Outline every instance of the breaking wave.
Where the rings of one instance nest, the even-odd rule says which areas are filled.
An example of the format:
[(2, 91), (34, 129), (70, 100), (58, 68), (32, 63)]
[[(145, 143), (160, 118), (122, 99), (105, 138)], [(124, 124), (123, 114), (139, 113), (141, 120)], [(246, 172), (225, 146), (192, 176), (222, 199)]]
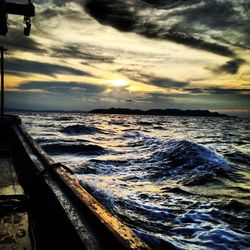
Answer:
[(71, 125), (64, 128), (59, 131), (61, 132), (69, 135), (73, 135), (90, 134), (100, 133), (103, 132), (99, 129), (95, 127), (89, 127), (84, 125), (80, 125), (78, 124), (76, 125)]
[(151, 176), (162, 178), (162, 177), (179, 178), (180, 175), (186, 179), (192, 177), (196, 176), (196, 182), (198, 177), (203, 179), (205, 181), (204, 176), (208, 180), (221, 174), (225, 174), (230, 168), (228, 162), (208, 148), (190, 141), (183, 140), (181, 141), (171, 140), (164, 143), (160, 147), (156, 148), (151, 157), (144, 161), (145, 165), (145, 169), (151, 173)]
[(68, 154), (87, 155), (98, 155), (103, 154), (107, 151), (105, 149), (100, 146), (96, 145), (88, 144), (89, 145), (74, 144), (56, 143), (52, 143), (54, 144), (50, 144), (42, 145), (42, 148), (48, 153), (52, 155)]

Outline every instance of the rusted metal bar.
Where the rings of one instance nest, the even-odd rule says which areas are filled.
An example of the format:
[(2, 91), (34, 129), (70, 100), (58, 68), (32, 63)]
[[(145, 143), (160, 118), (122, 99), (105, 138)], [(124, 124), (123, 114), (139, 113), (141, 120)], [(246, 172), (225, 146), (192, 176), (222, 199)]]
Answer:
[(1, 116), (2, 120), (4, 116), (4, 51), (8, 50), (6, 49), (2, 46), (0, 47), (1, 53)]
[(30, 30), (30, 18), (34, 16), (35, 16), (35, 7), (31, 2), (31, 0), (28, 1), (28, 4), (21, 4), (9, 2), (4, 1), (6, 0), (1, 0), (0, 3), (0, 35), (6, 36), (6, 35), (8, 32), (8, 23), (7, 25), (8, 14), (19, 15), (20, 15), (25, 17), (24, 22), (25, 23), (27, 27), (24, 30), (24, 35), (29, 36)]
[(20, 15), (32, 17), (35, 16), (35, 8), (33, 4), (32, 3), (26, 4), (7, 3), (6, 3), (5, 4), (5, 8), (7, 13), (5, 14), (9, 14)]

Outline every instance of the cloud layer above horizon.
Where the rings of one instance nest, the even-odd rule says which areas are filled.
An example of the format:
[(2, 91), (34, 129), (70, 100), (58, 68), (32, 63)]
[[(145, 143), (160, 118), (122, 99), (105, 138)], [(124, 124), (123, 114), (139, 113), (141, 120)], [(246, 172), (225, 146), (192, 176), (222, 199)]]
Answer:
[(31, 37), (22, 36), (22, 18), (9, 15), (9, 34), (0, 38), (0, 43), (9, 49), (6, 58), (7, 106), (11, 108), (33, 108), (37, 109), (88, 110), (101, 107), (120, 107), (145, 109), (159, 108), (207, 109), (232, 113), (241, 110), (244, 115), (250, 111), (250, 43), (249, 25), (250, 21), (250, 2), (246, 0), (192, 0), (188, 1), (180, 0), (74, 0), (69, 2), (65, 0), (35, 0), (36, 16), (33, 20)]

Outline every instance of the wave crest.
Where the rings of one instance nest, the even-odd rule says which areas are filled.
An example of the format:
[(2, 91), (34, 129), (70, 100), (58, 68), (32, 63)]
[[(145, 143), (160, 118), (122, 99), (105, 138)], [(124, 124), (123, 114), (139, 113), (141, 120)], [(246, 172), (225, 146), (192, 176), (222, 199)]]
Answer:
[[(184, 140), (179, 141), (171, 140), (166, 142), (155, 150), (151, 157), (148, 160), (147, 168), (153, 171), (155, 177), (165, 176), (172, 177), (172, 176), (179, 177), (180, 175), (185, 176), (199, 177), (200, 176), (210, 179), (218, 174), (226, 173), (230, 168), (229, 164), (222, 157), (218, 155), (210, 149), (196, 143)], [(195, 180), (198, 184), (200, 178), (194, 178), (193, 181)], [(157, 169), (154, 168), (157, 166)]]
[(42, 148), (48, 153), (52, 155), (70, 154), (85, 155), (99, 155), (105, 153), (105, 149), (104, 148), (97, 145), (89, 144), (85, 145), (81, 144), (72, 144), (58, 143), (54, 143), (52, 144), (42, 145)]
[(59, 131), (61, 132), (69, 135), (73, 135), (88, 134), (100, 133), (103, 132), (99, 129), (94, 127), (90, 127), (83, 125), (78, 124), (76, 125), (71, 125), (64, 128)]

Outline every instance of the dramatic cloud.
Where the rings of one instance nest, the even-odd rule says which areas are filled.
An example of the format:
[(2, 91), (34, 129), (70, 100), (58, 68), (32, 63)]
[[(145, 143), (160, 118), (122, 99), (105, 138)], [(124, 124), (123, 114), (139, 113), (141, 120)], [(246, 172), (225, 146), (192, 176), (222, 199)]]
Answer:
[(133, 16), (134, 11), (129, 8), (134, 6), (127, 1), (116, 1), (96, 0), (87, 1), (87, 2), (85, 6), (89, 13), (90, 14), (95, 17), (102, 23), (111, 25), (123, 31), (131, 31), (135, 29), (136, 21), (136, 16)]
[(248, 98), (249, 98), (250, 94), (250, 89), (234, 89), (218, 88), (210, 88), (202, 90), (207, 93), (222, 95), (238, 95), (239, 97), (239, 94), (242, 98), (244, 96)]
[(120, 68), (122, 69), (118, 69), (117, 72), (121, 72), (126, 75), (129, 79), (142, 82), (145, 84), (163, 88), (170, 88), (177, 89), (186, 87), (191, 83), (182, 81), (177, 81), (173, 79), (163, 77), (159, 77), (148, 74), (144, 72), (143, 73), (143, 69), (138, 70), (134, 69), (126, 69)]
[(161, 9), (165, 7), (167, 9), (175, 8), (181, 6), (186, 6), (201, 2), (201, 0), (188, 0), (190, 1), (182, 0), (167, 0), (169, 1), (161, 0), (141, 0), (144, 2), (148, 4), (153, 5), (156, 9), (157, 7)]
[(103, 51), (99, 50), (95, 46), (94, 48), (89, 46), (86, 47), (88, 48), (83, 48), (82, 49), (81, 44), (72, 44), (68, 45), (68, 44), (61, 48), (51, 48), (51, 55), (55, 57), (64, 58), (76, 58), (84, 60), (84, 63), (88, 62), (113, 63), (113, 62), (115, 58), (112, 56), (103, 55)]
[(72, 82), (61, 82), (41, 81), (34, 81), (30, 82), (25, 82), (19, 85), (18, 88), (20, 90), (39, 90), (53, 92), (62, 92), (67, 93), (70, 91), (79, 92), (86, 92), (87, 94), (100, 93), (106, 90), (106, 87), (104, 86), (97, 85), (84, 83)]
[(193, 94), (205, 94), (220, 95), (220, 96), (224, 95), (239, 96), (242, 98), (249, 98), (250, 94), (250, 89), (243, 89), (221, 88), (217, 88), (213, 87), (215, 88), (203, 88), (205, 89), (197, 88), (185, 88), (184, 90), (188, 91)]
[(186, 88), (185, 90), (193, 94), (203, 94), (205, 92), (204, 89), (196, 88)]
[[(90, 0), (85, 2), (85, 7), (88, 12), (102, 24), (110, 25), (122, 31), (133, 31), (147, 37), (165, 39), (184, 44), (188, 46), (209, 51), (215, 53), (226, 56), (234, 56), (235, 53), (229, 45), (232, 39), (237, 46), (246, 46), (249, 39), (248, 26), (250, 19), (249, 10), (247, 1), (241, 1), (238, 3), (235, 1), (222, 0), (200, 1), (196, 0), (190, 1), (141, 1), (119, 0), (115, 1), (109, 0)], [(223, 42), (221, 38), (225, 39), (224, 35), (231, 31), (230, 40)], [(233, 38), (232, 35), (232, 28), (233, 30)]]
[(149, 84), (151, 84), (155, 86), (166, 88), (182, 88), (187, 86), (190, 84), (187, 82), (183, 82), (177, 81), (167, 78), (154, 78), (150, 79), (149, 77)]
[(5, 65), (6, 69), (6, 73), (14, 75), (20, 75), (30, 73), (42, 74), (47, 75), (54, 76), (57, 74), (68, 74), (81, 76), (85, 76), (89, 75), (89, 74), (80, 70), (65, 66), (53, 64), (34, 61), (25, 60), (13, 58), (7, 58)]
[(23, 30), (18, 30), (14, 28), (6, 37), (1, 37), (0, 35), (0, 44), (1, 44), (8, 48), (8, 50), (12, 53), (16, 51), (30, 52), (37, 53), (42, 53), (46, 51), (41, 44), (34, 40), (33, 38), (24, 36), (23, 34)]
[(245, 64), (246, 62), (245, 60), (238, 58), (238, 59), (227, 61), (229, 62), (225, 62), (227, 63), (223, 65), (218, 68), (213, 70), (216, 73), (221, 73), (236, 74), (238, 71), (241, 65)]

